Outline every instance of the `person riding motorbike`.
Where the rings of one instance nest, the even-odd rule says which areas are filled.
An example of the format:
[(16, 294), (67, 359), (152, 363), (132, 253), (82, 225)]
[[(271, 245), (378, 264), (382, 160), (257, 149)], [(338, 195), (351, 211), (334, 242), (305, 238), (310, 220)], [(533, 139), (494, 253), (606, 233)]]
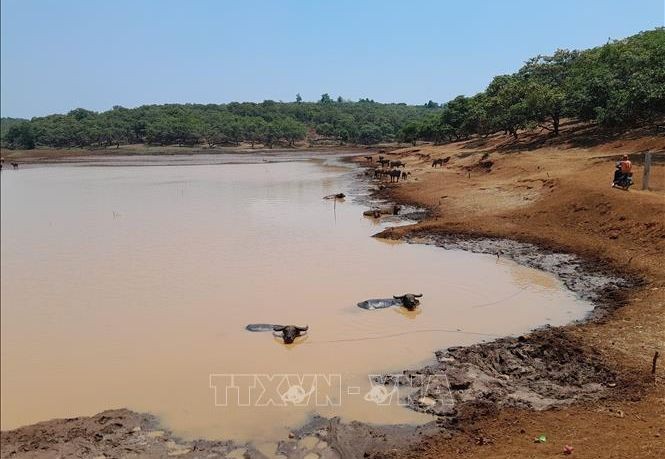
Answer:
[(632, 183), (632, 164), (629, 159), (628, 155), (623, 155), (621, 159), (616, 164), (616, 168), (612, 184), (612, 187), (619, 186), (623, 188), (628, 188)]

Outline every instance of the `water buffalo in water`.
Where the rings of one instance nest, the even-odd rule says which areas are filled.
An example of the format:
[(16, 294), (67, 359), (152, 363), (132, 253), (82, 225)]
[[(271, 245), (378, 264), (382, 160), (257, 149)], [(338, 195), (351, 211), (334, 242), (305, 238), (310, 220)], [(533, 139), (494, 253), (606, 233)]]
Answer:
[(389, 164), (390, 164), (391, 161), (387, 159), (380, 158), (377, 162), (382, 166), (380, 167), (384, 167)]
[(363, 212), (363, 215), (367, 216), (371, 216), (375, 218), (379, 218), (383, 215), (398, 215), (401, 209), (400, 205), (395, 204), (391, 206), (385, 206), (380, 208), (376, 208), (369, 210)]
[(401, 171), (397, 169), (392, 169), (389, 174), (390, 178), (390, 182), (399, 182), (399, 180), (401, 176)]
[(402, 305), (401, 301), (393, 298), (386, 299), (371, 299), (360, 302), (357, 305), (358, 307), (369, 310), (386, 308), (394, 306), (400, 306)]
[(255, 332), (262, 331), (272, 331), (275, 336), (282, 338), (285, 344), (292, 344), (296, 338), (306, 334), (308, 330), (308, 326), (302, 327), (291, 325), (260, 324), (259, 324), (250, 324), (246, 326), (246, 330)]
[(338, 193), (329, 195), (323, 197), (323, 199), (343, 199), (346, 197), (344, 193)]
[(399, 160), (393, 160), (395, 161), (390, 161), (389, 164), (391, 168), (394, 167), (405, 167), (406, 165), (406, 164)]
[(381, 299), (371, 299), (363, 301), (357, 304), (360, 308), (371, 310), (386, 308), (394, 306), (404, 306), (407, 310), (412, 311), (421, 303), (417, 298), (424, 296), (421, 294), (406, 294), (401, 296), (393, 296), (393, 298)]
[(281, 336), (285, 344), (291, 344), (298, 337), (304, 334), (308, 331), (308, 326), (302, 327), (290, 325), (283, 326), (279, 325), (275, 325), (272, 330), (277, 333), (281, 332)]
[(423, 296), (422, 294), (409, 294), (411, 293), (400, 296), (393, 296), (393, 299), (400, 300), (402, 304), (406, 309), (410, 310), (414, 310), (421, 302), (417, 299)]

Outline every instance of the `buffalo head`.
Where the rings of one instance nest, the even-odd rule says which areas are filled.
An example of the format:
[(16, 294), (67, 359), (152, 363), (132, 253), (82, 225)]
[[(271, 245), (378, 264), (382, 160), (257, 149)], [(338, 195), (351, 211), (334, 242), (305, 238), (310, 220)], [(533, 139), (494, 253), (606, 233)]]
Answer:
[(276, 325), (272, 328), (274, 332), (281, 332), (281, 337), (285, 344), (289, 344), (293, 343), (296, 338), (307, 332), (309, 326), (301, 327), (290, 325)]
[(406, 294), (401, 296), (393, 296), (394, 299), (400, 300), (405, 308), (409, 310), (413, 310), (421, 303), (417, 298), (424, 296), (421, 294)]

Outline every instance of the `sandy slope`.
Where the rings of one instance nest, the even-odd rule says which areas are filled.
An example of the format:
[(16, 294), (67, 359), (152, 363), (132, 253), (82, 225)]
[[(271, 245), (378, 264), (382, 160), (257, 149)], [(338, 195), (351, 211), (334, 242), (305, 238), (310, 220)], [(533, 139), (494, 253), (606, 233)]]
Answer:
[[(426, 145), (391, 151), (386, 157), (405, 161), (411, 174), (405, 184), (389, 185), (383, 192), (396, 201), (414, 203), (431, 209), (433, 216), (415, 226), (397, 228), (384, 236), (397, 237), (415, 233), (468, 234), (508, 238), (533, 243), (551, 249), (573, 253), (621, 272), (643, 276), (645, 285), (629, 293), (628, 304), (601, 321), (566, 327), (565, 331), (602, 355), (609, 364), (645, 383), (628, 389), (621, 397), (566, 409), (537, 412), (505, 409), (492, 419), (482, 419), (451, 439), (434, 437), (414, 447), (395, 453), (395, 457), (548, 457), (562, 454), (564, 444), (573, 445), (575, 457), (665, 457), (665, 358), (659, 361), (655, 383), (649, 376), (654, 351), (665, 354), (665, 138), (652, 136), (632, 138), (628, 136), (611, 142), (599, 142), (587, 148), (562, 143), (530, 149), (510, 147), (501, 137), (438, 146)], [(635, 164), (636, 187), (628, 192), (609, 188), (614, 161), (623, 152), (630, 152)], [(651, 150), (656, 164), (653, 168), (650, 191), (642, 191), (641, 151)], [(432, 159), (451, 156), (445, 168), (432, 168)], [(548, 436), (548, 443), (538, 445), (532, 440), (543, 432)]]

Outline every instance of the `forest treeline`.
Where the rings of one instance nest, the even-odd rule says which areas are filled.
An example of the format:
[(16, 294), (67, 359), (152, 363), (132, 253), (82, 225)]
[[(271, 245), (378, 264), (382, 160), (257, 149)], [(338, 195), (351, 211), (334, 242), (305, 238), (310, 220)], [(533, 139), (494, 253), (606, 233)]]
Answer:
[(130, 109), (118, 106), (100, 113), (78, 108), (64, 115), (59, 114), (25, 120), (2, 118), (2, 144), (13, 148), (105, 146), (138, 143), (161, 145), (237, 145), (242, 142), (272, 146), (279, 143), (292, 145), (302, 139), (325, 139), (341, 144), (349, 143), (370, 145), (381, 142), (426, 140), (438, 143), (463, 139), (475, 134), (484, 135), (500, 132), (517, 137), (520, 130), (539, 126), (557, 136), (562, 118), (593, 122), (612, 128), (623, 128), (661, 122), (665, 116), (665, 28), (659, 28), (583, 51), (558, 50), (553, 55), (532, 57), (514, 74), (496, 76), (484, 91), (470, 97), (459, 96), (441, 105), (431, 101), (424, 105), (384, 104), (367, 99), (349, 101), (324, 94), (318, 102), (304, 102), (298, 94), (294, 102), (267, 101), (256, 103), (147, 105)]
[(662, 121), (665, 116), (665, 28), (658, 28), (621, 40), (613, 41), (599, 47), (582, 51), (557, 50), (552, 56), (537, 56), (530, 59), (514, 74), (496, 76), (485, 90), (471, 97), (459, 96), (443, 105), (442, 112), (408, 124), (402, 129), (402, 140), (411, 141), (418, 139), (437, 142), (456, 140), (475, 134), (485, 135), (500, 132), (516, 137), (521, 129), (537, 127), (548, 130), (557, 136), (562, 118), (569, 118), (598, 124), (610, 128), (628, 128)]
[(371, 144), (396, 138), (403, 126), (423, 116), (428, 108), (398, 104), (383, 104), (368, 100), (353, 102), (332, 98), (325, 93), (317, 103), (301, 101), (285, 103), (267, 100), (261, 103), (189, 104), (147, 105), (131, 109), (117, 106), (108, 111), (97, 113), (79, 108), (66, 114), (34, 118), (28, 122), (16, 124), (7, 129), (4, 139), (7, 144), (25, 148), (37, 146), (70, 147), (143, 143), (157, 145), (237, 145), (242, 142), (259, 143), (270, 147), (277, 143), (290, 145), (315, 133), (338, 143)]

